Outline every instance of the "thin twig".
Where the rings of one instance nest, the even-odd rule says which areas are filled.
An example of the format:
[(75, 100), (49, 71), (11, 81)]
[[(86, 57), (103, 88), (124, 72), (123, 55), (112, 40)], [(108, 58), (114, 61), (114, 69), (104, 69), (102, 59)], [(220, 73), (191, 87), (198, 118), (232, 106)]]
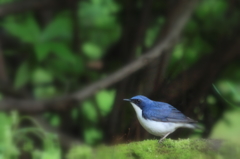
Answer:
[(38, 115), (35, 115), (31, 117), (43, 128), (43, 129), (47, 131), (58, 135), (61, 145), (65, 148), (69, 148), (74, 145), (83, 143), (79, 140), (80, 139), (74, 138), (62, 132), (56, 128), (55, 128), (48, 123), (42, 116)]

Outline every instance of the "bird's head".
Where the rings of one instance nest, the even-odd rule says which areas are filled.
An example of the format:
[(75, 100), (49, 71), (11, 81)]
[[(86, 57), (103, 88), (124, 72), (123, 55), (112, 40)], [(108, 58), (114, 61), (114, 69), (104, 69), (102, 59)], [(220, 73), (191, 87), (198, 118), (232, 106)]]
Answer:
[(141, 109), (145, 108), (151, 105), (152, 101), (153, 100), (151, 100), (146, 97), (141, 95), (136, 95), (138, 96), (135, 96), (129, 99), (124, 99), (124, 101), (128, 101), (132, 104), (135, 104), (136, 105)]

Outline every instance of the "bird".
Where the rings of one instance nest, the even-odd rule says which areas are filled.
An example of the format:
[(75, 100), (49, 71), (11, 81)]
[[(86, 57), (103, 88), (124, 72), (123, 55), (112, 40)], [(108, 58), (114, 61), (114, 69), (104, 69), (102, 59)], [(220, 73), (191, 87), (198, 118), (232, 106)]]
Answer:
[(196, 121), (186, 116), (180, 111), (171, 105), (167, 103), (156, 101), (154, 101), (142, 95), (138, 95), (128, 99), (124, 99), (122, 100), (130, 102), (134, 109), (136, 113), (138, 119), (143, 128), (152, 135), (160, 137), (159, 143), (161, 143), (169, 134), (173, 133), (176, 129), (181, 127), (185, 128), (196, 129), (200, 128)]

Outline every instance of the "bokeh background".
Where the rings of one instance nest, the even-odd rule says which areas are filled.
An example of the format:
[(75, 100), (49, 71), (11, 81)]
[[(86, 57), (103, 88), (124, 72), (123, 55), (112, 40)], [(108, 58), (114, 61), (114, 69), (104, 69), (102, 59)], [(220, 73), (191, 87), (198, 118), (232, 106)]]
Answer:
[(0, 0), (0, 146), (0, 158), (29, 158), (54, 159), (67, 157), (71, 158), (70, 151), (77, 145), (94, 145), (105, 144), (110, 145), (157, 138), (147, 133), (139, 124), (132, 106), (122, 100), (140, 94), (147, 96), (151, 99), (170, 103), (186, 115), (198, 121), (205, 129), (201, 131), (196, 131), (180, 129), (168, 136), (173, 139), (184, 138), (215, 138), (240, 143), (240, 106), (240, 0), (234, 0), (123, 0)]

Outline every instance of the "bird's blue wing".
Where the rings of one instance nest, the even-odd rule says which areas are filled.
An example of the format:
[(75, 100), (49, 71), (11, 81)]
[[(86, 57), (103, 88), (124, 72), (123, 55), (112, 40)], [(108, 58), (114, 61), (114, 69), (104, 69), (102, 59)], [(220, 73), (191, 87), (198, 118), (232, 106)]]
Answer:
[(183, 114), (178, 110), (175, 108), (173, 109), (172, 110), (167, 117), (166, 116), (167, 121), (171, 122), (175, 122), (188, 123), (195, 123), (197, 122), (192, 119), (188, 117)]
[(142, 116), (146, 119), (148, 119), (156, 121), (167, 122), (184, 123), (193, 123), (197, 122), (193, 120), (192, 119), (187, 117), (178, 110), (172, 106), (166, 103), (162, 103), (158, 105), (156, 105), (154, 106), (149, 109), (144, 110), (142, 114)]

